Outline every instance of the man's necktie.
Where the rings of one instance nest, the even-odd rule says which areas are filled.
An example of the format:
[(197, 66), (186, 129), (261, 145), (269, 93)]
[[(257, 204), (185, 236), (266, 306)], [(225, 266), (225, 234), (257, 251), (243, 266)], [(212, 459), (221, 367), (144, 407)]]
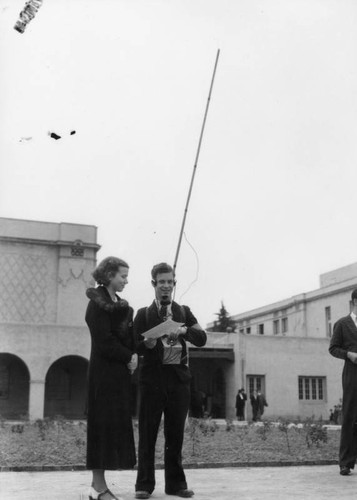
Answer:
[(166, 305), (162, 305), (160, 309), (159, 315), (162, 320), (162, 321), (166, 321), (168, 313), (168, 306)]

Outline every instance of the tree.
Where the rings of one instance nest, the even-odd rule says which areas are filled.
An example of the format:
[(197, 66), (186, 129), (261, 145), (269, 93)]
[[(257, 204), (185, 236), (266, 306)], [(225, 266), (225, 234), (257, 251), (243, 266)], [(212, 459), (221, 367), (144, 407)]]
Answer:
[(221, 301), (221, 307), (219, 312), (214, 314), (218, 316), (218, 320), (214, 321), (214, 326), (212, 327), (212, 331), (215, 332), (225, 332), (229, 331), (228, 329), (234, 330), (236, 326), (236, 322), (230, 318), (229, 314), (224, 305), (223, 301)]

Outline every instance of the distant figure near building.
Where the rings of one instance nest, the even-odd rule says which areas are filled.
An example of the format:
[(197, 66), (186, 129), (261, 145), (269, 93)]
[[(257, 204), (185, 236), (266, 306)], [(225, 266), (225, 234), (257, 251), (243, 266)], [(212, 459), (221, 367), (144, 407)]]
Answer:
[(204, 417), (204, 413), (205, 407), (204, 408), (205, 393), (202, 391), (196, 389), (192, 383), (191, 385), (191, 404), (190, 413), (191, 417), (196, 418), (202, 418)]
[(260, 420), (262, 416), (264, 413), (265, 407), (269, 406), (264, 395), (259, 391), (257, 392), (258, 406), (258, 419)]
[(333, 411), (334, 410), (330, 409), (329, 420), (330, 424), (335, 424)]
[(252, 391), (254, 392), (250, 395), (250, 400), (252, 408), (252, 419), (255, 423), (258, 420), (259, 404), (258, 396), (256, 391)]
[(335, 323), (329, 349), (330, 354), (335, 357), (345, 360), (342, 376), (343, 395), (342, 406), (342, 421), (340, 445), (339, 457), (340, 475), (349, 475), (352, 468), (354, 468), (357, 456), (357, 354), (357, 289), (354, 289), (351, 296), (353, 307), (351, 314), (340, 319)]
[(241, 388), (238, 392), (236, 398), (236, 404), (235, 404), (237, 420), (242, 421), (245, 419), (245, 405), (247, 398), (247, 396), (244, 390), (244, 388)]

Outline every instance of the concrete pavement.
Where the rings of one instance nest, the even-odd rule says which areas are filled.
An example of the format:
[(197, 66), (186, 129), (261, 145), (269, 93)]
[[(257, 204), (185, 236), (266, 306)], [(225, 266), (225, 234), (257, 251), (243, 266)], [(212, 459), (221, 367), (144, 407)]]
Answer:
[[(357, 471), (346, 477), (340, 476), (337, 465), (323, 466), (258, 467), (237, 468), (195, 469), (185, 470), (189, 487), (195, 490), (194, 500), (288, 500), (301, 499), (308, 500), (349, 499), (356, 498), (357, 492)], [(0, 472), (0, 500), (87, 500), (91, 475), (89, 471), (61, 472)], [(107, 482), (111, 490), (125, 500), (133, 499), (136, 471), (123, 471), (121, 472), (107, 472)], [(164, 495), (163, 470), (156, 472), (157, 486), (151, 498), (155, 500), (172, 500), (177, 497)]]

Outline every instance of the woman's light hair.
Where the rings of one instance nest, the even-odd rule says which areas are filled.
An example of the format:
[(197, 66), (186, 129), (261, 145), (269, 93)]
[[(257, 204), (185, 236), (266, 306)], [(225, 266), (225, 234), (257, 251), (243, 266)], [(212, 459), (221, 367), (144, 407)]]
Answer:
[(125, 261), (121, 259), (116, 257), (110, 256), (102, 260), (93, 272), (92, 275), (96, 282), (100, 285), (108, 286), (111, 280), (117, 273), (120, 267), (130, 268), (129, 266)]

